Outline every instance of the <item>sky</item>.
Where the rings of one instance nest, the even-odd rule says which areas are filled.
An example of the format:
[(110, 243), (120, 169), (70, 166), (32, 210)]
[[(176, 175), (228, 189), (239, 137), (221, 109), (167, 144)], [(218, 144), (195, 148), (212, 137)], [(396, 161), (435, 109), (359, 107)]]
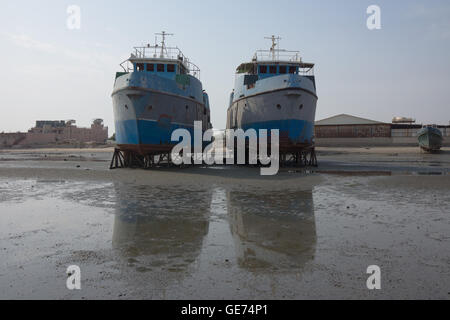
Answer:
[[(154, 34), (163, 30), (176, 34), (167, 40), (167, 45), (178, 46), (201, 70), (201, 81), (210, 98), (212, 124), (216, 128), (225, 128), (229, 95), (234, 85), (235, 69), (240, 63), (250, 61), (256, 49), (269, 49), (270, 41), (263, 38), (273, 34), (281, 37), (281, 48), (291, 50), (299, 50), (304, 61), (316, 63), (315, 71), (318, 97), (316, 120), (343, 113), (386, 122), (397, 116), (413, 117), (420, 123), (450, 124), (450, 2), (446, 0), (415, 1), (411, 0), (382, 1), (374, 0), (323, 0), (319, 1), (283, 0), (273, 1), (257, 0), (123, 1), (42, 0), (38, 1), (2, 0), (0, 14), (0, 52), (2, 76), (0, 82), (0, 132), (25, 131), (32, 127), (36, 120), (77, 120), (77, 126), (89, 126), (94, 118), (103, 118), (112, 135), (114, 125), (111, 95), (116, 71), (120, 71), (119, 63), (128, 58), (133, 46), (154, 42)], [(374, 4), (381, 8), (381, 30), (367, 29), (367, 7)], [(69, 29), (67, 7), (76, 4), (80, 9), (80, 29)]]

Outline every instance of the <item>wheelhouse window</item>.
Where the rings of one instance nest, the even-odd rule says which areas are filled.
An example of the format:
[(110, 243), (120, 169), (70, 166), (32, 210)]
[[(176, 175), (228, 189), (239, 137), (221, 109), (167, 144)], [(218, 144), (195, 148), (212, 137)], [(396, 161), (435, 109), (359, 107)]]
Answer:
[(259, 73), (263, 74), (267, 73), (267, 66), (259, 66)]
[(175, 65), (173, 64), (168, 64), (167, 67), (167, 72), (175, 72)]
[(277, 72), (277, 66), (270, 66), (269, 69), (269, 73), (272, 74), (276, 74)]
[(297, 67), (295, 66), (290, 66), (289, 69), (289, 73), (294, 74), (296, 73), (297, 69)]
[(147, 66), (146, 70), (150, 72), (153, 72), (154, 70), (154, 64), (147, 64)]
[(287, 67), (285, 66), (279, 66), (279, 73), (282, 74), (286, 74), (287, 72)]
[(144, 71), (144, 63), (136, 63), (136, 67), (137, 71)]
[(164, 64), (157, 64), (157, 72), (164, 72)]

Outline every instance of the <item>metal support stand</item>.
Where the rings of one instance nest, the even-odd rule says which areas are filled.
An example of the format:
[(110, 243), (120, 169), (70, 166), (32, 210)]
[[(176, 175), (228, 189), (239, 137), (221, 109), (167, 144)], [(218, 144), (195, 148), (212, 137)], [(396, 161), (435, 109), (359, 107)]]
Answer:
[(309, 147), (293, 152), (284, 152), (280, 153), (280, 167), (317, 167), (318, 163), (317, 158), (314, 147)]
[(124, 167), (124, 163), (125, 161), (124, 156), (120, 150), (116, 148), (115, 147), (112, 159), (110, 165), (110, 169), (122, 168)]
[[(125, 168), (137, 168), (148, 169), (160, 167), (184, 167), (184, 165), (175, 165), (172, 160), (171, 153), (151, 154), (144, 155), (130, 150), (122, 150), (115, 148), (110, 165), (110, 169)], [(284, 151), (279, 153), (279, 163), (280, 167), (317, 167), (318, 165), (317, 159), (314, 147), (308, 147), (303, 149), (298, 149), (294, 151)], [(246, 155), (246, 162), (248, 162), (248, 155)], [(227, 163), (225, 158), (223, 163)], [(235, 154), (235, 162), (237, 158)], [(192, 159), (192, 163), (194, 163), (194, 159)]]
[[(172, 158), (171, 153), (166, 152), (164, 153), (146, 154), (144, 155), (140, 153), (134, 151), (128, 150), (122, 150), (115, 147), (112, 159), (110, 165), (110, 169), (127, 168), (137, 168), (146, 169), (166, 167), (184, 167), (184, 164), (179, 165), (175, 165)], [(180, 157), (182, 156), (180, 153)]]

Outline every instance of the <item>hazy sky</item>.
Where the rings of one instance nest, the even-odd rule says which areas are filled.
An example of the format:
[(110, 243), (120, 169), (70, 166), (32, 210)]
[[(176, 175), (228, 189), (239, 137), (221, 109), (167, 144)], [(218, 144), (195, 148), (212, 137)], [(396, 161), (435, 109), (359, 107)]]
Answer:
[[(114, 129), (111, 96), (115, 72), (120, 70), (119, 63), (128, 58), (133, 46), (154, 41), (154, 33), (163, 30), (176, 34), (168, 40), (168, 44), (178, 46), (202, 71), (201, 80), (210, 97), (212, 121), (215, 128), (224, 128), (229, 94), (234, 84), (234, 71), (241, 62), (250, 60), (255, 50), (269, 47), (270, 43), (263, 37), (274, 34), (282, 37), (281, 48), (300, 51), (304, 61), (316, 63), (316, 80), (319, 99), (316, 119), (346, 113), (388, 122), (395, 116), (415, 117), (419, 122), (448, 124), (450, 119), (450, 1), (362, 1), (302, 1), (298, 0), (258, 1), (194, 1), (78, 1), (8, 1), (2, 0), (0, 14), (1, 101), (0, 132), (27, 130), (39, 119), (76, 119), (79, 126), (88, 126), (93, 118), (103, 118), (110, 128)], [(369, 31), (366, 26), (366, 8), (374, 3), (381, 7), (382, 30)], [(69, 5), (78, 5), (81, 9), (81, 30), (69, 30), (66, 25), (68, 15), (66, 11)]]

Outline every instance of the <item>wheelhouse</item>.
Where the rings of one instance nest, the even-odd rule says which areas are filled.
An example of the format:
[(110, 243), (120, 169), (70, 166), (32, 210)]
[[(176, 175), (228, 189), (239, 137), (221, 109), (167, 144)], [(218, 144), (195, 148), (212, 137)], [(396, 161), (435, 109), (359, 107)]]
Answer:
[(276, 65), (277, 64), (273, 65), (272, 64), (268, 65), (262, 64), (258, 64), (258, 74), (261, 75), (266, 75), (270, 74), (274, 75), (285, 74), (289, 73), (290, 74), (298, 74), (299, 70), (299, 66), (295, 65), (282, 65), (284, 64)]
[(239, 66), (236, 71), (239, 74), (245, 74), (255, 76), (260, 79), (287, 74), (292, 74), (306, 76), (314, 76), (314, 63), (306, 63), (302, 61), (299, 51), (290, 51), (277, 48), (279, 38), (274, 36), (267, 38), (272, 40), (272, 45), (270, 50), (258, 50), (250, 63), (244, 63)]
[(176, 74), (187, 74), (189, 73), (185, 65), (177, 61), (146, 60), (132, 61), (133, 67), (133, 72), (145, 72), (156, 73), (161, 74), (159, 73)]
[(314, 76), (314, 64), (310, 63), (297, 62), (281, 61), (255, 61), (250, 63), (244, 63), (239, 66), (236, 71), (239, 74), (257, 75), (259, 79), (286, 74), (291, 74), (309, 76)]
[(173, 78), (177, 75), (190, 75), (200, 79), (200, 69), (186, 58), (178, 47), (167, 47), (165, 44), (165, 37), (170, 34), (163, 32), (161, 33), (162, 39), (161, 44), (150, 45), (139, 47), (134, 47), (134, 50), (129, 59), (128, 59), (120, 64), (125, 73), (135, 72), (152, 73), (159, 76)]

